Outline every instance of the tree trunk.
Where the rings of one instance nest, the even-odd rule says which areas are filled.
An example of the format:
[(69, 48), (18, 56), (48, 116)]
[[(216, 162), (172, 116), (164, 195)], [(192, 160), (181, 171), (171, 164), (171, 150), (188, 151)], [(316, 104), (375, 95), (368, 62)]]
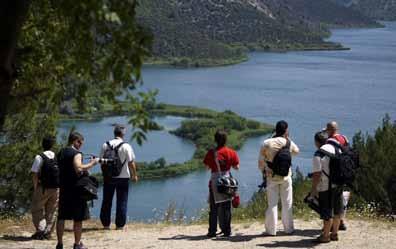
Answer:
[(14, 81), (16, 76), (15, 59), (17, 44), (17, 39), (28, 11), (29, 6), (31, 2), (30, 0), (1, 0), (0, 3), (0, 131), (2, 130), (7, 112), (8, 106), (11, 99), (11, 93)]

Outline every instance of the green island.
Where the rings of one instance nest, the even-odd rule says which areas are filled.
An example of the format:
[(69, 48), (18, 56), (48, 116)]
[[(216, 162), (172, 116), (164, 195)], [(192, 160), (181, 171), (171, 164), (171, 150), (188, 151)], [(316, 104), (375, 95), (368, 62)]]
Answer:
[[(164, 158), (160, 158), (152, 162), (138, 162), (137, 166), (140, 179), (155, 179), (178, 176), (189, 173), (196, 170), (204, 169), (202, 162), (204, 156), (207, 150), (214, 146), (213, 137), (217, 129), (223, 129), (227, 131), (229, 135), (227, 143), (229, 147), (236, 149), (240, 149), (243, 145), (247, 138), (264, 135), (270, 133), (274, 127), (270, 125), (253, 120), (247, 119), (231, 111), (218, 112), (213, 110), (188, 106), (180, 106), (165, 104), (158, 104), (149, 111), (153, 115), (169, 115), (190, 118), (183, 121), (180, 127), (169, 132), (175, 135), (187, 139), (193, 142), (196, 148), (192, 158), (186, 162), (182, 163), (178, 163), (168, 164)], [(94, 175), (101, 181), (103, 176), (99, 173)], [(104, 113), (110, 115), (109, 111)]]

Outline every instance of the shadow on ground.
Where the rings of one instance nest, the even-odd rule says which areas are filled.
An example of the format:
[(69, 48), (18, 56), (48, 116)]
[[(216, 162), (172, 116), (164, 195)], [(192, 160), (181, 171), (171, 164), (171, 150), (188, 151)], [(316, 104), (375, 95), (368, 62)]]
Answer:
[[(270, 236), (263, 234), (245, 235), (240, 233), (236, 233), (236, 234), (230, 237), (221, 237), (221, 236), (214, 238), (209, 238), (205, 235), (199, 235), (195, 236), (189, 235), (178, 235), (168, 238), (159, 238), (159, 240), (188, 240), (192, 241), (209, 240), (209, 239), (214, 240), (218, 240), (234, 242), (245, 242), (253, 240), (257, 238), (264, 237), (274, 238), (286, 236), (295, 237), (295, 236), (304, 237), (309, 237), (309, 239), (305, 239), (297, 241), (277, 241), (273, 243), (264, 244), (259, 246), (278, 247), (276, 246), (285, 247), (296, 247), (298, 248), (311, 247), (315, 245), (312, 242), (314, 236), (320, 234), (320, 230), (309, 229), (305, 230), (295, 230), (292, 236), (285, 233), (280, 232), (277, 236)], [(289, 242), (290, 246), (287, 246)]]
[(33, 239), (29, 236), (20, 236), (8, 235), (4, 235), (4, 236), (0, 238), (0, 240), (5, 240), (10, 241), (21, 242), (30, 241)]
[[(307, 229), (305, 230), (295, 230), (293, 234), (289, 235), (285, 233), (280, 233), (276, 236), (273, 236), (273, 240), (269, 243), (257, 244), (256, 246), (260, 247), (271, 248), (279, 248), (277, 247), (286, 248), (313, 248), (318, 244), (316, 243), (315, 242), (315, 236), (319, 235), (321, 231), (316, 229)], [(282, 236), (290, 236), (292, 240), (286, 241), (282, 241), (276, 240), (275, 242), (275, 238), (280, 237)], [(294, 240), (292, 239), (296, 236), (303, 237), (307, 237), (309, 238)]]

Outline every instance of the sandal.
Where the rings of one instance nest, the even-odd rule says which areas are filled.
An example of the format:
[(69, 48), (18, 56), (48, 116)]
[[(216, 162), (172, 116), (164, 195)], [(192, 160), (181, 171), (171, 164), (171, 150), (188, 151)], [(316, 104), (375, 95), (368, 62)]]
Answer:
[(326, 238), (322, 233), (319, 237), (318, 236), (314, 242), (319, 243), (329, 243), (331, 241), (330, 237)]
[(333, 241), (338, 241), (339, 240), (337, 232), (336, 234), (331, 233), (333, 234), (330, 235), (330, 240)]

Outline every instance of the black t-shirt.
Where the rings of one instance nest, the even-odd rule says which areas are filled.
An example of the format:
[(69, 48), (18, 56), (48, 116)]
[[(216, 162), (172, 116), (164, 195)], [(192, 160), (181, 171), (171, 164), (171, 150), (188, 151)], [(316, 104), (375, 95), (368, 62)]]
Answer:
[(71, 147), (67, 147), (62, 149), (61, 150), (58, 154), (57, 158), (60, 172), (60, 184), (61, 188), (67, 188), (74, 187), (77, 180), (79, 176), (77, 174), (74, 168), (74, 157), (81, 152)]

